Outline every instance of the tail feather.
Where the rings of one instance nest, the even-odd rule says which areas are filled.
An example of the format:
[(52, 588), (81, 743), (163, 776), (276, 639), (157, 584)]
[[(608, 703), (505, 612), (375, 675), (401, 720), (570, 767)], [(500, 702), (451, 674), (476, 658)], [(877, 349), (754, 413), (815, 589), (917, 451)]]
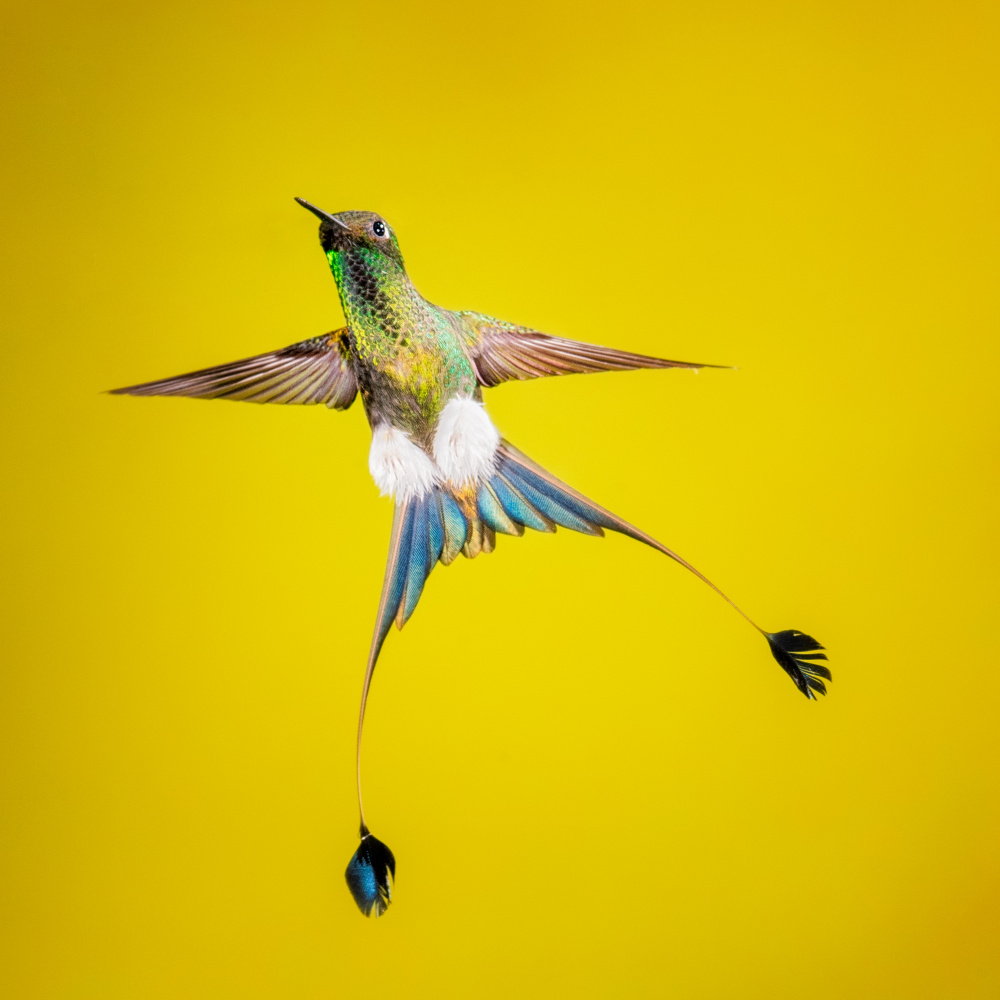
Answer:
[(558, 489), (531, 474), (528, 470), (512, 462), (501, 459), (501, 469), (507, 480), (537, 511), (555, 524), (586, 534), (603, 535), (602, 529), (584, 514), (576, 513), (580, 506), (574, 503), (566, 492)]
[(826, 659), (818, 642), (794, 630), (769, 634), (760, 628), (705, 576), (666, 546), (564, 484), (504, 441), (498, 450), (495, 470), (489, 479), (474, 488), (457, 489), (444, 482), (423, 497), (409, 499), (396, 508), (393, 536), (376, 633), (378, 649), (393, 619), (401, 629), (416, 608), (427, 578), (438, 561), (448, 566), (460, 552), (470, 559), (493, 550), (497, 532), (520, 537), (526, 528), (550, 533), (560, 526), (591, 535), (604, 535), (604, 529), (622, 533), (667, 555), (702, 579), (743, 615), (767, 639), (774, 657), (807, 698), (826, 692), (823, 680), (830, 680), (830, 670), (819, 661)]
[(826, 695), (826, 687), (821, 678), (832, 680), (831, 670), (818, 661), (828, 660), (821, 644), (812, 637), (795, 630), (786, 630), (778, 633), (765, 634), (775, 659), (789, 675), (800, 691), (809, 699), (815, 699), (815, 692)]
[(413, 504), (395, 507), (386, 570), (369, 661), (373, 666), (392, 622), (396, 617), (405, 593), (410, 561), (410, 546), (414, 516)]
[(401, 629), (414, 612), (429, 574), (438, 562), (449, 565), (460, 552), (468, 558), (493, 551), (497, 532), (520, 537), (526, 528), (551, 533), (559, 526), (592, 535), (603, 535), (605, 527), (622, 532), (659, 547), (657, 543), (548, 474), (504, 441), (499, 449), (494, 474), (475, 488), (455, 489), (445, 482), (423, 496), (410, 499), (396, 507), (393, 538), (376, 635), (379, 648), (392, 621)]
[(439, 560), (447, 566), (461, 552), (470, 558), (493, 549), (497, 531), (520, 536), (526, 527), (551, 533), (557, 525), (592, 535), (602, 535), (604, 529), (614, 530), (651, 546), (688, 569), (719, 594), (767, 639), (774, 657), (808, 699), (827, 692), (824, 682), (832, 679), (821, 644), (797, 629), (767, 634), (706, 577), (672, 550), (556, 479), (504, 441), (498, 450), (494, 474), (474, 488), (456, 490), (442, 483), (423, 496), (404, 500), (395, 507), (385, 578), (362, 691), (358, 729), (356, 762), (362, 843), (347, 869), (347, 881), (362, 912), (381, 914), (390, 901), (396, 862), (388, 848), (371, 836), (366, 824), (361, 797), (360, 751), (364, 718), (373, 672), (393, 619), (401, 629), (416, 608), (428, 575)]
[(480, 518), (474, 511), (468, 519), (469, 527), (469, 533), (465, 545), (462, 550), (463, 555), (471, 559), (482, 553), (491, 553), (495, 547), (495, 531)]
[[(554, 523), (590, 534), (602, 535), (605, 528), (623, 533), (644, 542), (649, 537), (624, 521), (588, 499), (544, 470), (510, 445), (505, 441), (501, 450), (501, 469), (521, 490), (524, 495), (539, 499), (541, 503), (552, 510)], [(580, 522), (584, 522), (585, 528), (578, 527)]]
[(430, 497), (428, 503), (429, 562), (428, 571), (442, 558), (445, 538), (445, 534), (440, 499), (436, 497)]
[(523, 535), (525, 528), (524, 524), (516, 523), (505, 509), (491, 483), (486, 483), (480, 487), (477, 498), (477, 510), (484, 522), (495, 531), (510, 535), (519, 536)]
[(441, 562), (447, 566), (455, 559), (462, 550), (468, 537), (469, 527), (458, 503), (450, 493), (442, 490), (437, 495), (441, 508), (443, 520), (444, 541), (442, 553), (440, 557)]
[(541, 532), (555, 532), (556, 524), (530, 504), (515, 488), (502, 472), (498, 472), (492, 479), (490, 484), (497, 499), (507, 514), (514, 522)]
[(426, 496), (413, 502), (410, 532), (410, 543), (406, 570), (404, 591), (399, 604), (396, 619), (397, 626), (401, 628), (412, 614), (418, 602), (431, 567), (429, 560), (429, 550), (431, 542), (431, 524), (430, 509), (437, 500), (431, 496)]

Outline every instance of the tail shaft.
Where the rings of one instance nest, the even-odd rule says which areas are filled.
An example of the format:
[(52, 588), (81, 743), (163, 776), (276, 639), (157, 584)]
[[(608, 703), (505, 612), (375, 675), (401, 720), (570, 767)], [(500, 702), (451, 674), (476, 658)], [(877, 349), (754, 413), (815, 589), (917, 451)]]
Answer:
[(770, 634), (760, 627), (713, 582), (669, 547), (564, 484), (504, 441), (497, 451), (494, 473), (486, 480), (462, 489), (444, 482), (422, 496), (405, 499), (395, 506), (386, 572), (363, 685), (357, 734), (356, 765), (360, 829), (363, 845), (370, 836), (362, 805), (360, 754), (365, 711), (376, 662), (393, 620), (401, 629), (415, 609), (428, 575), (439, 561), (447, 565), (461, 552), (470, 558), (493, 549), (497, 533), (521, 536), (526, 528), (552, 533), (559, 526), (594, 536), (610, 529), (650, 546), (684, 567), (716, 592), (766, 638), (774, 657), (808, 699), (827, 692), (823, 680), (831, 678), (820, 643), (795, 629)]

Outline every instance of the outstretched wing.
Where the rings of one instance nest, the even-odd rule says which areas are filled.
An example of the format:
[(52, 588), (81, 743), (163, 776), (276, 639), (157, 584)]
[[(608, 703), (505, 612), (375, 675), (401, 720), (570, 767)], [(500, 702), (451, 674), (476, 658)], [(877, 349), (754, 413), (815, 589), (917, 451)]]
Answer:
[(201, 398), (220, 398), (261, 403), (310, 404), (322, 403), (331, 408), (347, 409), (357, 395), (357, 382), (351, 364), (348, 342), (348, 329), (344, 328), (290, 346), (280, 350), (166, 379), (110, 390), (115, 394), (146, 396), (185, 396)]
[(560, 338), (470, 312), (459, 313), (466, 328), (466, 342), (481, 385), (489, 388), (508, 380), (523, 380), (547, 376), (619, 370), (722, 367), (663, 359)]

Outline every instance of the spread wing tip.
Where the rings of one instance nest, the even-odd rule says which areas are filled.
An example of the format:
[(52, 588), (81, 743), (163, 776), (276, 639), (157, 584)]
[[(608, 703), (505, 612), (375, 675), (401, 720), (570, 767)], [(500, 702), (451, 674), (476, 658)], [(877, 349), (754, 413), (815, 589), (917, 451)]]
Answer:
[(107, 390), (107, 394), (142, 396), (185, 396), (195, 398), (222, 398), (259, 403), (312, 404), (324, 403), (328, 408), (345, 409), (351, 405), (357, 393), (357, 384), (352, 365), (346, 328), (294, 344), (279, 350), (169, 378)]
[(732, 366), (686, 362), (650, 356), (557, 337), (474, 314), (462, 314), (471, 329), (470, 351), (480, 384), (488, 388), (510, 380), (523, 380), (560, 375), (648, 369), (727, 369)]

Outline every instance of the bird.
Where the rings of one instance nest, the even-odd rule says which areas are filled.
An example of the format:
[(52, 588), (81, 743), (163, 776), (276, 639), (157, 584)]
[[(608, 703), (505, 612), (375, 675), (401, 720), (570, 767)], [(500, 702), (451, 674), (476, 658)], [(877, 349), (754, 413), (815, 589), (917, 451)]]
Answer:
[(700, 571), (674, 551), (556, 478), (503, 438), (484, 408), (483, 391), (505, 382), (571, 374), (647, 369), (699, 369), (719, 366), (669, 360), (558, 337), (472, 311), (452, 311), (425, 300), (408, 276), (396, 233), (379, 213), (353, 210), (331, 214), (298, 197), (296, 202), (319, 219), (319, 242), (336, 283), (346, 326), (278, 350), (178, 376), (110, 390), (114, 395), (179, 396), (297, 405), (322, 404), (331, 409), (347, 410), (359, 394), (372, 432), (368, 469), (381, 493), (393, 499), (393, 513), (386, 569), (362, 685), (355, 753), (360, 842), (344, 872), (349, 889), (363, 915), (380, 917), (391, 903), (396, 870), (394, 853), (369, 831), (362, 800), (361, 755), (363, 725), (375, 665), (392, 624), (401, 629), (412, 615), (433, 567), (492, 552), (498, 534), (521, 536), (527, 528), (546, 533), (562, 527), (593, 536), (615, 531), (653, 548), (695, 575), (724, 599), (764, 637), (773, 656), (804, 696), (814, 701), (831, 678), (823, 645), (796, 628), (767, 633)]

